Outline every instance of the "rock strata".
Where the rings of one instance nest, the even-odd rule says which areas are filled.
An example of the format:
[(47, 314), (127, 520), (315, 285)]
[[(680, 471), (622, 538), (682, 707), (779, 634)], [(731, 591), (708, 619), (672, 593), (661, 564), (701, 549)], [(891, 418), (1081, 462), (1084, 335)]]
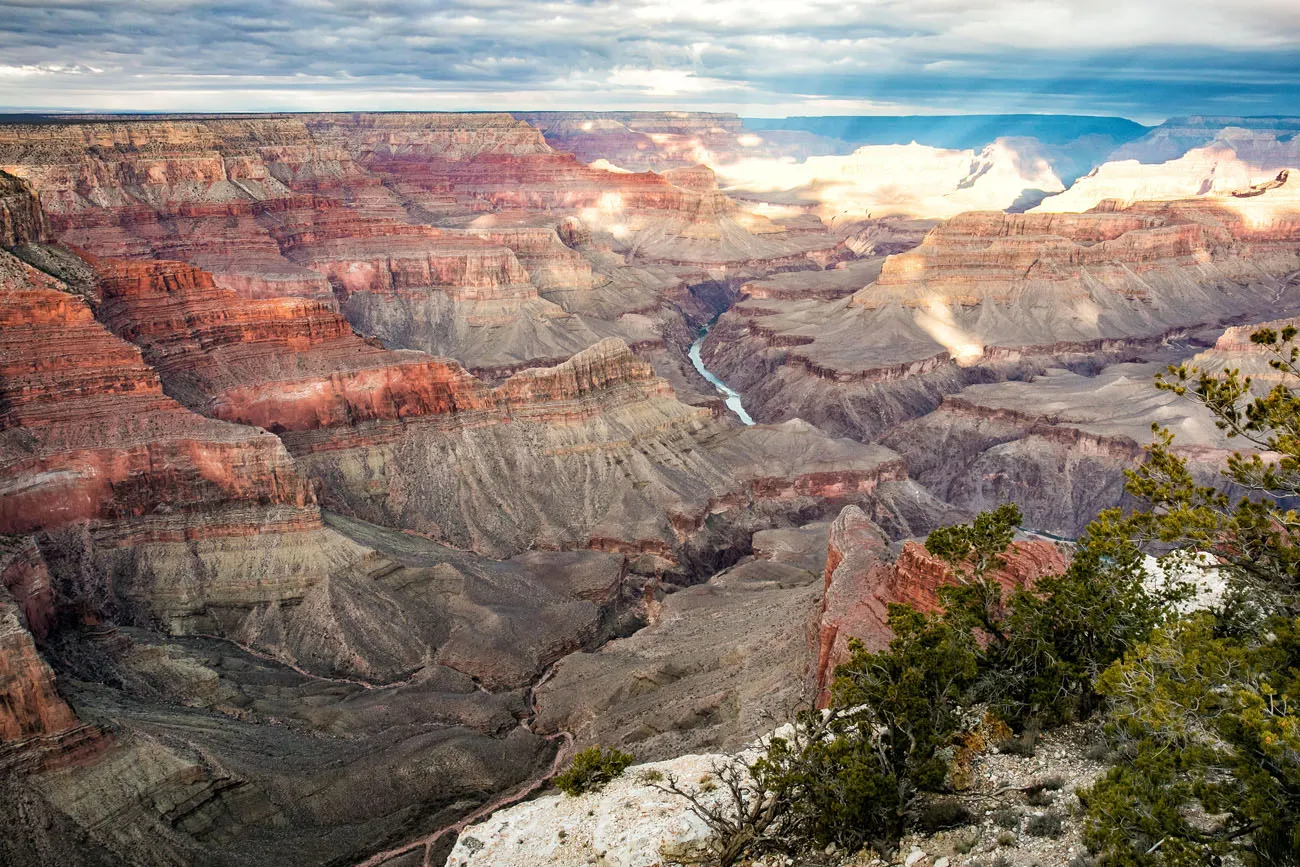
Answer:
[(1247, 200), (1140, 203), (1082, 214), (964, 214), (934, 228), (918, 248), (886, 258), (877, 280), (851, 296), (837, 300), (766, 298), (745, 300), (721, 319), (705, 343), (703, 356), (710, 367), (741, 393), (751, 414), (765, 421), (800, 415), (833, 432), (871, 439), (892, 424), (933, 411), (942, 397), (972, 383), (1031, 375), (1053, 364), (1082, 368), (1149, 355), (1166, 341), (1245, 317), (1264, 318), (1300, 304), (1292, 274), (1300, 268), (1295, 245), (1300, 220), (1284, 186)]

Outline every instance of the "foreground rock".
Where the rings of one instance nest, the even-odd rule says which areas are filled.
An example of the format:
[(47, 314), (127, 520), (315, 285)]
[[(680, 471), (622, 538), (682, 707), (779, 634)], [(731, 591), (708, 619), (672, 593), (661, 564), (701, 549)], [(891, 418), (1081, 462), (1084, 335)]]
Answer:
[[(651, 784), (658, 775), (672, 775), (707, 801), (723, 798), (721, 791), (699, 792), (718, 768), (736, 759), (733, 754), (704, 754), (633, 766), (601, 791), (580, 796), (550, 795), (494, 813), (489, 819), (465, 829), (448, 859), (449, 867), (530, 867), (598, 864), (622, 867), (656, 867), (669, 858), (691, 857), (707, 838), (707, 829), (682, 798), (666, 794)], [(986, 864), (993, 860), (1017, 867), (1068, 863), (1074, 855), (1083, 855), (1081, 805), (1076, 793), (1092, 784), (1105, 768), (1087, 756), (1093, 742), (1086, 726), (1073, 726), (1051, 732), (1040, 741), (1033, 756), (1011, 756), (990, 749), (973, 757), (970, 786), (957, 800), (974, 808), (969, 821), (946, 831), (909, 833), (889, 860), (867, 851), (856, 853), (832, 852), (806, 853), (806, 861), (836, 867), (884, 867), (891, 864), (930, 867)], [(771, 857), (755, 864), (780, 865), (804, 863), (804, 858)], [(1029, 804), (1025, 790), (1040, 790), (1034, 804)]]
[(710, 833), (705, 823), (685, 808), (685, 800), (654, 788), (645, 776), (670, 775), (698, 786), (728, 755), (686, 755), (668, 761), (632, 766), (600, 792), (574, 797), (553, 794), (499, 812), (462, 833), (446, 862), (449, 867), (538, 867), (597, 864), (613, 867), (657, 867), (669, 854), (687, 855), (704, 844)]

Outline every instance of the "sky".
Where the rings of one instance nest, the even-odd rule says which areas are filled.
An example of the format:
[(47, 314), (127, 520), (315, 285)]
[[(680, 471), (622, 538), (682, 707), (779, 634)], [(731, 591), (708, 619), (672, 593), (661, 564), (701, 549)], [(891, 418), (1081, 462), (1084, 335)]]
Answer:
[(887, 114), (1050, 113), (1121, 115), (1152, 124), (1172, 115), (1300, 115), (1300, 0), (782, 0), (649, 0), (645, 2), (390, 0), (351, 2), (336, 0), (0, 0), (0, 111), (55, 110), (144, 111), (682, 109), (733, 111), (748, 116)]

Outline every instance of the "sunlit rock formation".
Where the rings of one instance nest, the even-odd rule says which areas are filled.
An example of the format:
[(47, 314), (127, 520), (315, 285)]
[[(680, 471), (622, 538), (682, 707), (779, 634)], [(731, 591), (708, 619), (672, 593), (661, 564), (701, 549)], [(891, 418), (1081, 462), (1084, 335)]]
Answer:
[(942, 396), (973, 382), (1024, 376), (1054, 364), (1086, 367), (1148, 354), (1165, 341), (1243, 318), (1265, 318), (1297, 308), (1300, 298), (1291, 276), (1300, 266), (1294, 242), (1300, 232), (1300, 210), (1286, 184), (1249, 197), (1220, 196), (1212, 200), (1141, 203), (1078, 214), (965, 213), (934, 228), (918, 248), (887, 258), (877, 279), (854, 295), (836, 300), (764, 298), (743, 301), (718, 321), (702, 353), (712, 368), (742, 394), (751, 413), (763, 421), (799, 415), (832, 431), (870, 438), (890, 425), (935, 409)]
[(27, 179), (51, 215), (51, 229), (60, 239), (100, 257), (181, 260), (211, 272), (215, 284), (249, 298), (299, 297), (338, 305), (350, 324), (390, 345), (453, 357), (473, 371), (498, 380), (528, 366), (554, 364), (608, 337), (618, 337), (647, 354), (688, 393), (706, 388), (684, 360), (690, 330), (725, 308), (740, 281), (776, 270), (818, 269), (852, 256), (837, 237), (818, 225), (790, 227), (737, 207), (714, 186), (708, 169), (684, 168), (665, 174), (598, 169), (550, 148), (537, 129), (503, 114), (458, 115), (414, 113), (124, 119), (0, 126), (0, 168)]
[(817, 156), (798, 163), (771, 159), (747, 159), (718, 168), (724, 188), (733, 193), (777, 204), (805, 205), (824, 218), (859, 219), (872, 215), (944, 218), (969, 210), (1012, 207), (1033, 190), (1040, 196), (1065, 189), (1045, 159), (1031, 152), (1019, 153), (1000, 140), (978, 151), (942, 149), (915, 144), (863, 146), (848, 156)]

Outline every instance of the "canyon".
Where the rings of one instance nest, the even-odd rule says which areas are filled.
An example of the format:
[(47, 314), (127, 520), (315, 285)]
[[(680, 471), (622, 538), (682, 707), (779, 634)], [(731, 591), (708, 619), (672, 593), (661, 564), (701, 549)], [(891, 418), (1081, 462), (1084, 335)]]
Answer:
[(1150, 385), (1169, 363), (1246, 371), (1263, 387), (1278, 380), (1249, 332), (1300, 318), (1300, 181), (1286, 124), (1188, 118), (1149, 130), (1085, 125), (1029, 142), (1021, 125), (993, 141), (876, 142), (865, 132), (792, 122), (785, 128), (694, 112), (362, 113), (333, 114), (65, 116), (0, 124), (0, 813), (15, 831), (0, 842), (0, 864), (441, 864), (468, 820), (529, 796), (577, 749), (602, 743), (656, 762), (743, 749), (797, 703), (819, 702), (851, 639), (884, 647), (889, 603), (932, 609), (950, 572), (919, 543), (930, 530), (1012, 500), (1026, 517), (998, 580), (1009, 590), (1065, 569), (1073, 539), (1099, 509), (1125, 504), (1123, 481), (1159, 425), (1205, 481), (1235, 447), (1199, 407)]

